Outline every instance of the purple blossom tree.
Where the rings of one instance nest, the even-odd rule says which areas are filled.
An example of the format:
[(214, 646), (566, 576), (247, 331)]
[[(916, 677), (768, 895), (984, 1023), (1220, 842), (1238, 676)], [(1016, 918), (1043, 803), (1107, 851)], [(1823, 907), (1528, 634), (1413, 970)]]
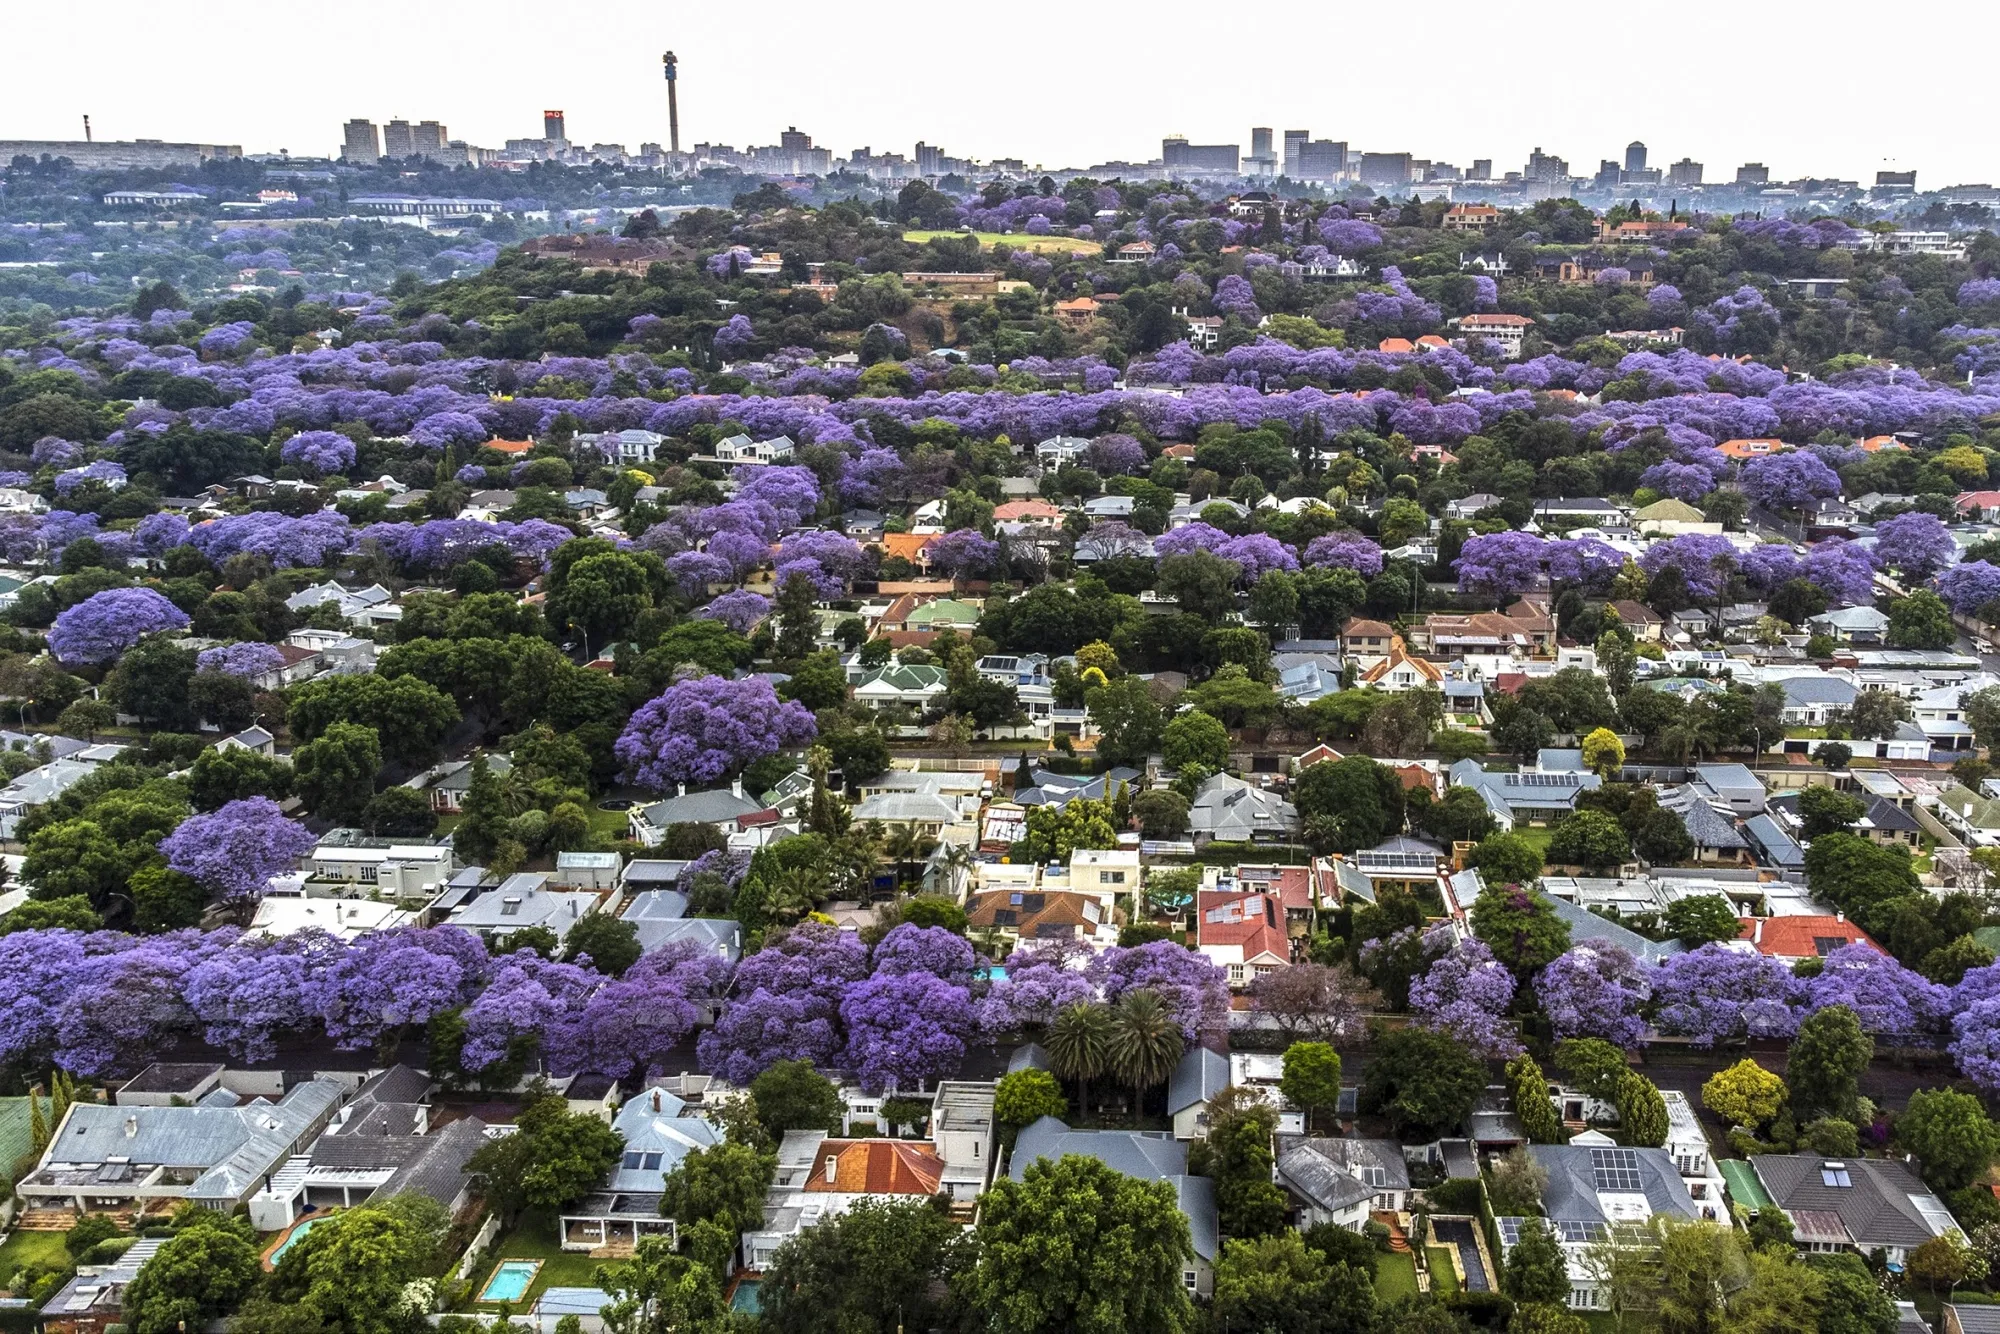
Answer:
[(1440, 926), (1425, 935), (1426, 951), (1438, 954), (1427, 970), (1411, 982), (1410, 1007), (1420, 1025), (1454, 1036), (1485, 1056), (1498, 1058), (1517, 1054), (1521, 1049), (1518, 1033), (1504, 1016), (1518, 985), (1510, 969), (1498, 962), (1484, 942), (1472, 937), (1455, 943), (1449, 926)]
[(1188, 1042), (1198, 1042), (1203, 1035), (1221, 1031), (1226, 1022), (1229, 1000), (1225, 973), (1205, 957), (1175, 942), (1162, 940), (1131, 948), (1112, 947), (1098, 954), (1090, 973), (1108, 1004), (1130, 991), (1152, 990), (1162, 998)]
[(730, 563), (717, 554), (704, 551), (682, 551), (666, 558), (666, 568), (682, 594), (691, 600), (698, 600), (706, 596), (709, 585), (734, 581), (735, 572)]
[(1122, 434), (1111, 434), (1095, 438), (1085, 452), (1085, 459), (1093, 470), (1103, 475), (1128, 475), (1140, 472), (1146, 465), (1146, 454), (1143, 446), (1131, 436)]
[(188, 971), (183, 983), (183, 997), (204, 1026), (204, 1038), (210, 1045), (227, 1048), (241, 1061), (271, 1060), (280, 1036), (307, 1034), (318, 1027), (319, 1016), (312, 1003), (321, 974), (344, 952), (342, 944), (323, 931), (309, 930), (270, 943), (243, 942), (214, 954)]
[(1871, 945), (1858, 942), (1838, 948), (1825, 958), (1821, 973), (1807, 980), (1807, 1011), (1812, 1012), (1835, 1005), (1844, 1005), (1854, 1011), (1866, 1031), (1905, 1041), (1936, 1030), (1951, 1012), (1952, 989), (1935, 984)]
[(1544, 540), (1533, 534), (1515, 531), (1477, 535), (1466, 540), (1454, 565), (1462, 588), (1491, 597), (1498, 597), (1534, 589), (1540, 581), (1546, 556)]
[(546, 960), (529, 950), (519, 950), (498, 959), (491, 982), (464, 1011), (465, 1028), (459, 1063), (468, 1071), (479, 1072), (521, 1054), (524, 1048), (546, 1052), (550, 1037), (561, 1035), (582, 1011), (590, 995), (606, 981), (601, 973), (578, 965)]
[(733, 991), (716, 1024), (698, 1039), (697, 1054), (703, 1068), (741, 1086), (779, 1060), (806, 1060), (822, 1067), (831, 1066), (842, 1047), (838, 1013), (842, 996), (868, 973), (867, 949), (858, 939), (826, 924), (808, 923), (784, 933), (741, 963)]
[(410, 432), (412, 442), (427, 450), (442, 451), (455, 445), (465, 447), (482, 445), (492, 438), (490, 431), (478, 418), (464, 412), (446, 411), (427, 416), (417, 423)]
[(817, 477), (810, 469), (800, 466), (757, 466), (740, 468), (736, 472), (740, 483), (736, 498), (738, 503), (767, 504), (779, 515), (784, 526), (795, 526), (804, 523), (817, 512), (821, 496)]
[(980, 1028), (990, 1036), (1017, 1032), (1026, 1028), (1046, 1026), (1068, 1005), (1095, 1001), (1099, 995), (1088, 968), (1095, 954), (1079, 942), (1063, 940), (1018, 947), (1006, 958), (1004, 979), (996, 978), (979, 1004)]
[(751, 320), (741, 313), (733, 315), (716, 330), (712, 340), (714, 349), (718, 355), (728, 358), (736, 358), (746, 353), (755, 341), (755, 335)]
[(1652, 990), (1660, 1031), (1689, 1037), (1700, 1047), (1747, 1037), (1789, 1037), (1797, 1030), (1806, 987), (1779, 961), (1759, 954), (1737, 951), (1712, 943), (1666, 960), (1655, 972)]
[(312, 472), (322, 474), (343, 472), (354, 465), (356, 458), (355, 444), (348, 437), (335, 431), (316, 430), (302, 432), (286, 440), (280, 450), (281, 458)]
[(1983, 560), (1955, 565), (1937, 578), (1938, 595), (1955, 611), (1965, 614), (1977, 614), (1984, 607), (2000, 598), (2000, 566)]
[(1799, 449), (1758, 457), (1744, 466), (1741, 477), (1742, 489), (1754, 502), (1768, 509), (1797, 512), (1819, 498), (1839, 496), (1842, 485), (1837, 474), (1814, 454)]
[(50, 647), (62, 662), (74, 664), (98, 664), (111, 662), (151, 633), (186, 630), (191, 619), (161, 594), (149, 588), (135, 587), (104, 590), (59, 613), (48, 637)]
[(1709, 603), (1720, 598), (1739, 565), (1739, 557), (1733, 544), (1723, 535), (1693, 533), (1651, 543), (1639, 556), (1639, 566), (1649, 577), (1670, 566), (1680, 570), (1696, 602)]
[(849, 1033), (842, 1064), (856, 1073), (865, 1091), (922, 1089), (928, 1080), (955, 1074), (963, 1062), (967, 1039), (974, 1031), (974, 1012), (968, 990), (928, 971), (881, 973), (846, 990), (838, 1011)]
[(998, 557), (998, 545), (973, 529), (959, 529), (935, 537), (922, 548), (922, 555), (932, 569), (958, 580), (992, 572)]
[(962, 937), (942, 927), (919, 927), (905, 923), (891, 930), (875, 947), (874, 964), (877, 975), (925, 972), (962, 986), (970, 982), (977, 961), (970, 944)]
[(316, 980), (313, 1002), (330, 1040), (343, 1049), (384, 1048), (405, 1030), (423, 1026), (439, 1014), (470, 1001), (485, 981), (491, 962), (481, 939), (462, 928), (442, 926), (430, 928), (400, 928), (367, 934), (354, 941)]
[(1557, 957), (1536, 976), (1535, 992), (1557, 1038), (1600, 1038), (1630, 1050), (1642, 1045), (1647, 1029), (1640, 1012), (1651, 994), (1647, 972), (1628, 951), (1613, 945), (1578, 945)]
[(1880, 567), (1896, 571), (1912, 583), (1926, 582), (1957, 561), (1958, 549), (1948, 527), (1934, 515), (1918, 511), (1912, 511), (1883, 521), (1875, 527), (1874, 559)]
[(706, 548), (707, 554), (728, 565), (732, 579), (739, 581), (760, 567), (770, 558), (771, 552), (769, 542), (760, 536), (736, 531), (722, 531), (710, 538)]
[(1952, 992), (1950, 1002), (1953, 1040), (1948, 1047), (1961, 1073), (1989, 1092), (2000, 1091), (2000, 963), (1967, 971)]
[(1226, 275), (1216, 283), (1212, 300), (1215, 308), (1224, 315), (1238, 317), (1251, 324), (1257, 323), (1262, 317), (1249, 281), (1240, 275)]
[(252, 678), (282, 669), (284, 657), (274, 645), (256, 641), (245, 641), (204, 650), (197, 657), (199, 670), (218, 672), (235, 677)]
[(1232, 539), (1229, 534), (1204, 522), (1196, 521), (1173, 529), (1154, 539), (1154, 550), (1162, 558), (1199, 552), (1214, 554)]
[(1305, 561), (1307, 565), (1349, 569), (1370, 580), (1380, 573), (1385, 561), (1380, 544), (1363, 534), (1347, 529), (1314, 539), (1306, 548)]
[(1253, 533), (1231, 539), (1216, 549), (1215, 554), (1222, 559), (1236, 563), (1240, 568), (1238, 583), (1243, 586), (1254, 584), (1263, 574), (1273, 571), (1297, 571), (1299, 562), (1291, 549), (1267, 534)]
[(1815, 544), (1807, 554), (1804, 564), (1804, 576), (1839, 602), (1851, 605), (1867, 605), (1873, 600), (1875, 566), (1867, 551), (1858, 544), (1835, 538)]
[(795, 701), (780, 703), (770, 682), (762, 677), (732, 681), (711, 675), (677, 683), (633, 713), (614, 750), (635, 783), (659, 791), (684, 783), (709, 785), (757, 760), (811, 742), (818, 734), (812, 713)]
[(1623, 567), (1623, 554), (1603, 541), (1586, 537), (1550, 540), (1544, 547), (1544, 559), (1552, 583), (1588, 590), (1601, 590)]
[(284, 816), (275, 801), (259, 796), (228, 802), (213, 812), (191, 816), (159, 843), (170, 867), (210, 887), (226, 903), (261, 898), (272, 876), (296, 869), (301, 859), (317, 845), (317, 838), (303, 825)]
[(717, 620), (739, 635), (747, 635), (769, 615), (771, 604), (768, 598), (751, 590), (738, 589), (718, 596), (694, 613), (696, 618)]

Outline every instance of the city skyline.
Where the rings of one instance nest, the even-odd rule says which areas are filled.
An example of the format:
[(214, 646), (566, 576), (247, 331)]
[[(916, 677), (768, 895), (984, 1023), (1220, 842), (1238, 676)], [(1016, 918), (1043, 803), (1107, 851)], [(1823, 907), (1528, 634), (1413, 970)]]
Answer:
[[(1667, 30), (1641, 52), (1572, 56), (1555, 82), (1545, 77), (1553, 33), (1591, 30), (1598, 11), (1567, 2), (1543, 6), (1532, 26), (1469, 8), (1438, 10), (1454, 43), (1403, 54), (1393, 14), (1345, 14), (1335, 48), (1260, 39), (1318, 19), (1302, 6), (1275, 6), (1230, 67), (1188, 68), (1186, 26), (1169, 21), (1119, 34), (1121, 72), (1157, 65), (1169, 78), (1126, 78), (1089, 59), (1022, 66), (988, 30), (944, 16), (918, 30), (815, 35), (810, 61), (775, 55), (717, 14), (683, 12), (608, 46), (600, 29), (545, 31), (527, 6), (434, 3), (417, 10), (358, 0), (337, 32), (324, 32), (305, 10), (216, 3), (203, 35), (240, 21), (276, 49), (314, 53), (310, 62), (338, 72), (331, 92), (289, 103), (260, 100), (255, 84), (205, 76), (160, 97), (161, 59), (181, 68), (253, 57), (225, 55), (125, 0), (108, 0), (87, 77), (63, 58), (34, 62), (0, 94), (0, 138), (78, 139), (87, 113), (98, 138), (242, 142), (245, 152), (335, 156), (345, 119), (443, 121), (457, 138), (486, 145), (534, 135), (541, 108), (565, 107), (574, 142), (666, 142), (670, 128), (658, 53), (671, 45), (680, 55), (681, 142), (766, 143), (793, 124), (842, 157), (856, 147), (908, 153), (919, 139), (974, 159), (1018, 158), (1050, 170), (1153, 157), (1163, 135), (1248, 147), (1251, 127), (1309, 128), (1315, 137), (1467, 166), (1477, 157), (1509, 170), (1537, 146), (1568, 159), (1579, 176), (1635, 138), (1651, 145), (1656, 166), (1687, 157), (1726, 177), (1743, 161), (1768, 163), (1774, 179), (1811, 175), (1871, 180), (1877, 170), (1917, 170), (1932, 184), (2000, 179), (2000, 162), (1973, 103), (1980, 28), (2000, 33), (2000, 20), (1975, 14), (1958, 42), (1936, 50), (1920, 32), (1840, 30), (1819, 10), (1787, 2), (1738, 16), (1732, 46), (1783, 52), (1783, 68), (1755, 73), (1716, 60), (1709, 38)], [(1900, 67), (1921, 57), (1933, 89), (1925, 118), (1845, 114), (1816, 71)], [(963, 39), (952, 51), (969, 94), (913, 110), (909, 79), (873, 77), (875, 71), (934, 67), (941, 35)], [(16, 20), (24, 45), (63, 50), (62, 17), (45, 11)], [(478, 79), (448, 78), (451, 69), (483, 71)]]

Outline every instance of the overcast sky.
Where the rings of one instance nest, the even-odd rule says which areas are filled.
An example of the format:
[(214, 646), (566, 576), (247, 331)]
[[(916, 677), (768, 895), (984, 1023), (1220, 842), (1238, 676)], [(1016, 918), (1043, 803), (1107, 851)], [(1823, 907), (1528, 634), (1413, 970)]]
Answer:
[(920, 137), (957, 156), (1018, 156), (1048, 168), (1157, 157), (1163, 134), (1248, 145), (1251, 125), (1306, 129), (1359, 150), (1404, 151), (1461, 165), (1490, 156), (1497, 172), (1518, 168), (1537, 144), (1586, 175), (1638, 137), (1658, 167), (1689, 155), (1726, 182), (1743, 161), (1765, 162), (1776, 179), (1811, 174), (1868, 179), (1880, 168), (1918, 169), (1920, 186), (2000, 179), (2000, 138), (1991, 133), (1991, 63), (2000, 12), (1978, 4), (1928, 16), (1849, 1), (1751, 0), (1727, 6), (1630, 8), (1557, 0), (1516, 7), (1448, 0), (1356, 7), (1298, 3), (1102, 6), (842, 6), (821, 1), (657, 6), (452, 0), (339, 0), (330, 3), (98, 0), (92, 5), (10, 5), (6, 77), (0, 81), (0, 138), (78, 138), (87, 112), (99, 137), (240, 143), (247, 152), (335, 153), (345, 118), (443, 120), (452, 136), (485, 146), (539, 135), (543, 108), (564, 108), (573, 142), (667, 141), (662, 50), (680, 55), (682, 143), (771, 144), (791, 124), (842, 156), (857, 145), (909, 153)]

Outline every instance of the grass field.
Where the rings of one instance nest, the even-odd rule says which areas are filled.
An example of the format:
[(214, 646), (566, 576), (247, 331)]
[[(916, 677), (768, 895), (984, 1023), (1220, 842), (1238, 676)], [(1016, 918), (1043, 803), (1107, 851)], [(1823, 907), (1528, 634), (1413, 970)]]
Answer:
[(948, 239), (971, 235), (984, 250), (998, 243), (1003, 243), (1012, 248), (1039, 251), (1067, 252), (1071, 250), (1081, 250), (1096, 253), (1101, 252), (1101, 243), (1089, 239), (1054, 236), (1036, 236), (1019, 233), (1002, 234), (990, 232), (964, 233), (953, 231), (925, 230), (905, 231), (903, 239), (914, 244), (921, 244), (933, 239)]
[(1385, 1253), (1377, 1255), (1375, 1274), (1375, 1292), (1382, 1303), (1389, 1303), (1403, 1297), (1415, 1297), (1418, 1293), (1416, 1272), (1413, 1258), (1409, 1254)]
[(1427, 1246), (1426, 1251), (1433, 1292), (1440, 1295), (1456, 1291), (1458, 1286), (1456, 1271), (1453, 1266), (1453, 1256), (1450, 1248), (1439, 1246)]
[(0, 1247), (0, 1286), (6, 1286), (20, 1268), (32, 1265), (54, 1268), (66, 1267), (69, 1262), (64, 1246), (64, 1233), (16, 1231)]

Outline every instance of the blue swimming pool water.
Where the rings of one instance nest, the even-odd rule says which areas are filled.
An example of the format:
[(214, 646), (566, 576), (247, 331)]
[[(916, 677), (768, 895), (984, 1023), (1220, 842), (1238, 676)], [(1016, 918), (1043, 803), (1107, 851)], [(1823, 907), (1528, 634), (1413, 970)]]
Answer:
[(532, 1284), (540, 1265), (540, 1261), (502, 1261), (496, 1268), (484, 1289), (479, 1300), (486, 1302), (513, 1302), (521, 1299)]
[(296, 1225), (281, 1244), (274, 1250), (269, 1258), (269, 1262), (274, 1268), (289, 1249), (304, 1237), (320, 1221), (324, 1221), (324, 1216), (304, 1219)]

